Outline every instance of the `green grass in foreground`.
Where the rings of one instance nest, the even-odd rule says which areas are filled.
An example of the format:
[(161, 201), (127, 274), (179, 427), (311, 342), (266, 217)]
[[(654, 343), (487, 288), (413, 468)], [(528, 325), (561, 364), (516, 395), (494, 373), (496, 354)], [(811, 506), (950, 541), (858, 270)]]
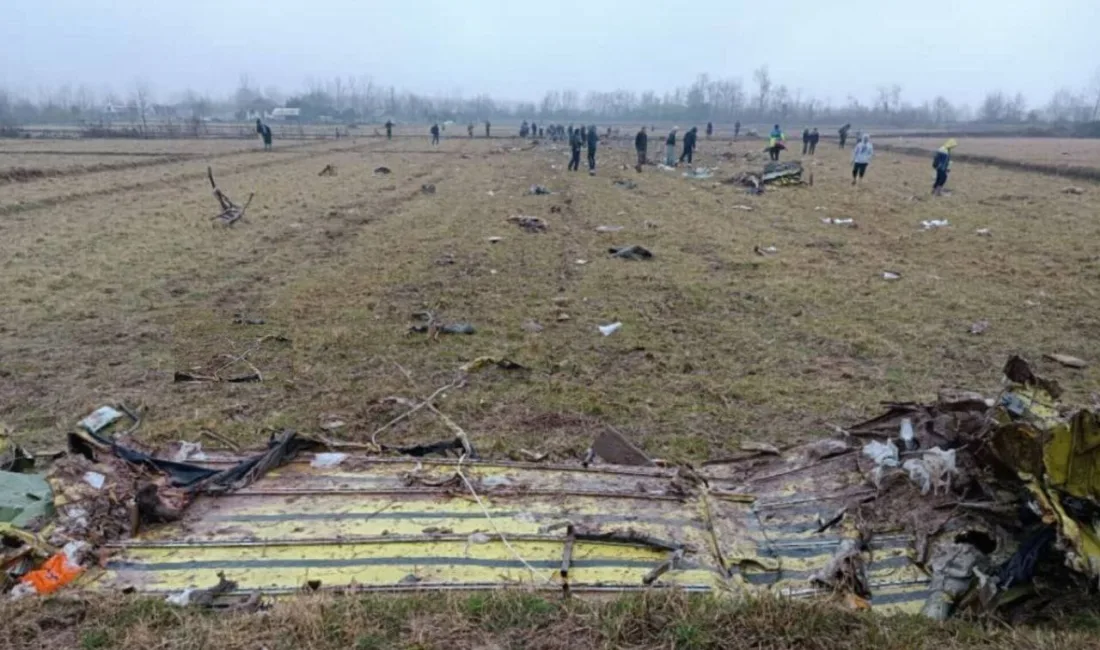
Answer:
[(1048, 623), (1043, 628), (1013, 628), (994, 622), (951, 621), (940, 625), (917, 617), (854, 613), (824, 604), (763, 599), (743, 602), (672, 594), (628, 596), (605, 601), (548, 599), (519, 592), (454, 596), (370, 597), (351, 598), (307, 597), (281, 602), (268, 612), (232, 613), (176, 609), (156, 599), (125, 599), (89, 601), (62, 599), (0, 604), (0, 614), (6, 623), (0, 647), (98, 648), (288, 648), (578, 648), (844, 648), (848, 649), (989, 648), (1097, 648), (1100, 619), (1096, 614)]

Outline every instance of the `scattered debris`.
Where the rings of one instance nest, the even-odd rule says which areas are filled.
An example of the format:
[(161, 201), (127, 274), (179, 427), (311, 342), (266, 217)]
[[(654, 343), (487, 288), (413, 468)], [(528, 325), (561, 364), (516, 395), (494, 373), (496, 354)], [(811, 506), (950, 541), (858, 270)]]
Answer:
[(1085, 193), (1085, 191), (1082, 187), (1070, 186), (1062, 189), (1062, 193), (1077, 195), (1081, 195)]
[(695, 179), (708, 179), (714, 176), (712, 169), (705, 167), (698, 167), (682, 174), (685, 177)]
[(373, 173), (376, 175), (387, 175), (393, 173), (389, 167), (381, 166), (374, 169)]
[(607, 325), (603, 325), (597, 326), (600, 332), (604, 337), (609, 336), (619, 330), (622, 326), (622, 322), (616, 322)]
[(606, 226), (602, 225), (595, 228), (596, 232), (603, 233), (609, 233), (620, 232), (625, 228), (622, 226)]
[(647, 229), (657, 229), (661, 226), (659, 223), (647, 220), (644, 223), (644, 227)]
[(654, 256), (649, 250), (639, 245), (631, 245), (623, 247), (614, 247), (609, 249), (609, 253), (614, 257), (631, 260), (643, 260), (650, 259)]
[(803, 165), (798, 161), (789, 161), (787, 162), (770, 162), (766, 164), (760, 178), (762, 184), (794, 185), (802, 183)]
[(319, 172), (318, 176), (337, 176), (337, 169), (333, 164), (328, 164)]
[(233, 321), (234, 324), (241, 325), (245, 325), (256, 326), (265, 324), (265, 320), (261, 318), (246, 318), (239, 314), (237, 314)]
[(38, 568), (23, 575), (18, 583), (11, 591), (11, 597), (15, 599), (35, 594), (40, 595), (51, 594), (74, 581), (86, 570), (83, 565), (84, 557), (88, 550), (88, 544), (83, 541), (71, 541), (64, 545), (63, 549), (50, 557)]
[(885, 271), (883, 274), (883, 279), (888, 281), (897, 280), (901, 278), (901, 274), (897, 272), (891, 271)]
[(764, 256), (770, 255), (778, 253), (778, 249), (774, 246), (762, 247), (758, 245), (755, 245), (753, 250), (757, 255)]
[(941, 220), (927, 220), (921, 221), (922, 230), (929, 230), (949, 226), (949, 221), (945, 219)]
[(980, 335), (985, 333), (989, 329), (990, 325), (989, 321), (985, 319), (974, 322), (969, 328), (970, 334), (976, 335)]
[(526, 370), (525, 367), (505, 357), (483, 356), (475, 359), (459, 367), (460, 372), (470, 373), (475, 372), (487, 367), (493, 366), (503, 370)]
[(348, 454), (337, 452), (323, 452), (315, 454), (310, 464), (313, 468), (330, 468), (338, 465), (348, 458)]
[(659, 163), (656, 165), (659, 170), (664, 171), (675, 171), (675, 167), (668, 166), (662, 163)]
[(634, 190), (639, 186), (634, 181), (628, 180), (619, 179), (614, 181), (613, 185), (629, 190)]
[(254, 193), (250, 193), (248, 198), (243, 207), (236, 204), (224, 193), (217, 187), (212, 172), (212, 168), (208, 166), (208, 177), (215, 197), (218, 201), (222, 211), (211, 219), (219, 219), (225, 226), (230, 226), (242, 219), (254, 196)]
[(536, 184), (530, 187), (527, 193), (529, 195), (549, 195), (554, 193), (546, 187), (541, 185)]
[(487, 238), (487, 242), (494, 244), (504, 240), (504, 238), (499, 236), (492, 236)]
[(732, 206), (732, 209), (744, 211), (752, 211), (755, 209), (751, 206), (741, 204), (743, 205), (736, 205)]
[(1047, 359), (1058, 363), (1064, 366), (1077, 369), (1082, 369), (1087, 367), (1087, 362), (1079, 358), (1068, 355), (1056, 353), (1042, 355)]
[(839, 225), (852, 227), (856, 227), (854, 219), (850, 218), (835, 218), (827, 217), (821, 219), (823, 224), (834, 225)]
[(79, 426), (90, 433), (94, 434), (112, 424), (123, 417), (122, 413), (110, 406), (104, 406), (97, 409), (91, 414), (79, 422)]
[(509, 217), (508, 221), (515, 224), (529, 232), (536, 233), (545, 232), (548, 226), (545, 221), (538, 217), (518, 215)]
[(615, 429), (606, 429), (599, 434), (593, 442), (590, 449), (592, 453), (607, 462), (612, 464), (634, 466), (652, 466), (654, 461), (637, 447), (627, 440), (625, 436)]
[(575, 259), (575, 264), (580, 265), (586, 265), (588, 262), (588, 260), (582, 259), (577, 259), (576, 261)]
[(433, 184), (421, 184), (421, 192), (425, 194), (436, 194), (436, 186)]
[(991, 236), (991, 230), (988, 228), (980, 228), (975, 231), (977, 235), (982, 236)]

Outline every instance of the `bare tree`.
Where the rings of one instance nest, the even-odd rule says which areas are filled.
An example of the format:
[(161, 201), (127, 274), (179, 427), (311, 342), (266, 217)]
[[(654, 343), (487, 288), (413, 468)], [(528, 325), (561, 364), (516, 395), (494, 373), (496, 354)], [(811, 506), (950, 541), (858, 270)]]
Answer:
[(152, 98), (152, 92), (150, 84), (147, 80), (139, 79), (134, 82), (132, 94), (132, 100), (142, 124), (142, 134), (147, 136), (147, 114), (151, 106)]
[(757, 97), (758, 110), (762, 118), (766, 110), (767, 103), (772, 84), (770, 75), (767, 65), (759, 67), (754, 73), (753, 76), (758, 88), (758, 99)]

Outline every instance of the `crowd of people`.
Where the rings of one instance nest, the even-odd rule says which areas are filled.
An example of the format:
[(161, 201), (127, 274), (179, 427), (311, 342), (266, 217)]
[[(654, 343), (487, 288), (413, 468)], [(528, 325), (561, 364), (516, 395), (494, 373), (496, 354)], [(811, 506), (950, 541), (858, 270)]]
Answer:
[[(568, 143), (571, 153), (568, 170), (579, 171), (582, 150), (587, 150), (587, 165), (590, 176), (595, 174), (600, 136), (595, 125), (580, 126), (556, 124), (542, 125), (524, 120), (519, 129), (520, 137), (549, 138), (554, 142), (563, 141)], [(674, 167), (682, 163), (692, 164), (697, 147), (698, 128), (694, 126), (687, 130), (681, 139), (681, 154), (676, 157), (676, 147), (680, 128), (674, 125), (665, 138), (664, 166)], [(852, 186), (863, 180), (874, 157), (874, 149), (869, 135), (858, 131), (852, 153)], [(951, 153), (958, 143), (952, 137), (934, 153), (933, 164), (935, 178), (932, 193), (937, 196), (942, 194), (950, 171)], [(634, 143), (637, 156), (636, 170), (640, 172), (648, 164), (649, 136), (656, 127), (643, 125), (635, 136)], [(779, 161), (781, 152), (787, 149), (785, 134), (779, 124), (775, 124), (769, 133), (765, 150), (771, 161)], [(802, 130), (802, 155), (814, 156), (820, 140), (820, 131), (814, 127)], [(256, 119), (256, 132), (261, 137), (265, 150), (272, 149), (272, 131), (268, 125)], [(839, 148), (845, 149), (852, 124), (845, 124), (837, 130)], [(433, 147), (440, 144), (441, 126), (434, 122), (429, 130)], [(394, 123), (388, 120), (384, 125), (387, 139), (392, 139)], [(714, 132), (714, 124), (709, 121), (706, 125), (706, 138), (710, 141)], [(474, 138), (475, 124), (471, 121), (467, 126), (467, 137)], [(487, 119), (484, 123), (485, 138), (491, 137), (491, 124)], [(741, 124), (738, 120), (734, 125), (734, 141), (740, 136)], [(607, 127), (606, 138), (618, 135), (618, 129)]]

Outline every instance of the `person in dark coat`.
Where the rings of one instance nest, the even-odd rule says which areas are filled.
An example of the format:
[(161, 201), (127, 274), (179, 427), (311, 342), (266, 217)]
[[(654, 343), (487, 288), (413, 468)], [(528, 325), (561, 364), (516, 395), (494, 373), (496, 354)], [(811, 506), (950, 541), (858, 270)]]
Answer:
[(714, 127), (712, 122), (708, 122), (707, 124), (706, 131), (706, 136), (708, 140), (710, 140), (713, 134)]
[(811, 136), (809, 128), (804, 128), (802, 135), (802, 155), (807, 155), (809, 152), (809, 148)]
[(434, 145), (438, 145), (440, 138), (440, 129), (438, 124), (433, 124), (430, 131), (432, 137), (431, 144)]
[(474, 136), (474, 123), (472, 122), (468, 124), (468, 137), (472, 139)]
[(257, 131), (261, 136), (265, 151), (267, 150), (271, 150), (272, 146), (272, 133), (270, 127), (266, 124), (263, 123), (257, 118)]
[(697, 139), (697, 127), (693, 127), (686, 132), (683, 138), (682, 152), (678, 162), (682, 162), (686, 159), (689, 165), (693, 163), (693, 154), (696, 147)]
[(392, 140), (392, 134), (394, 123), (389, 120), (385, 124), (386, 136), (388, 140)]
[(820, 134), (817, 128), (815, 126), (810, 133), (809, 150), (809, 155), (814, 155), (820, 138)]
[(529, 131), (529, 126), (526, 120), (524, 120), (521, 125), (519, 133), (521, 138), (527, 138)]
[(848, 134), (851, 128), (851, 124), (847, 123), (838, 130), (839, 142), (839, 147), (843, 149), (845, 147)]
[(736, 140), (739, 135), (740, 130), (741, 128), (741, 124), (739, 120), (735, 122), (734, 129), (734, 140)]
[(933, 161), (933, 167), (936, 174), (932, 194), (938, 196), (942, 195), (944, 187), (947, 181), (950, 169), (951, 155), (952, 150), (957, 146), (957, 142), (954, 138), (950, 138), (935, 154)]
[(637, 160), (636, 171), (641, 172), (643, 167), (647, 162), (648, 138), (644, 125), (635, 136), (635, 147), (637, 155)]
[(580, 153), (584, 143), (583, 129), (571, 129), (570, 141), (571, 159), (568, 168), (571, 171), (578, 171), (580, 162)]
[(587, 156), (589, 171), (589, 175), (594, 175), (596, 166), (596, 153), (599, 140), (599, 135), (596, 129), (595, 125), (590, 125), (587, 134)]
[(490, 137), (490, 132), (491, 124), (489, 120), (485, 120), (485, 137), (488, 138)]

